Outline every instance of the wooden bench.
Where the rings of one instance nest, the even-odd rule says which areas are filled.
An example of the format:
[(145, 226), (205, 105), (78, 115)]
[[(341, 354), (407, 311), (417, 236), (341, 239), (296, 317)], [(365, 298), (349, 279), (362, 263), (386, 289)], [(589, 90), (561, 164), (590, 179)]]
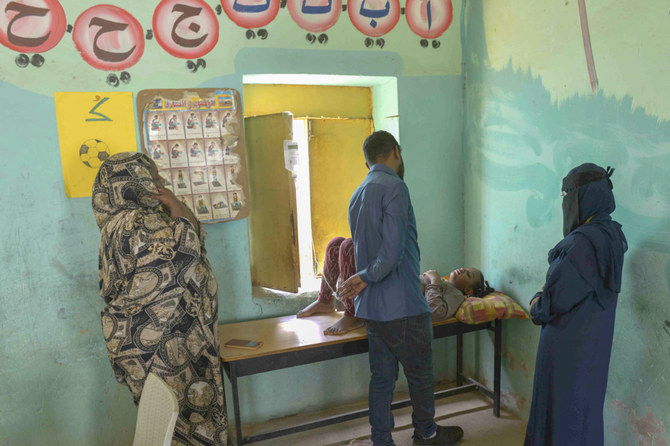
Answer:
[[(239, 403), (238, 379), (245, 376), (368, 352), (368, 344), (365, 328), (360, 328), (340, 336), (325, 336), (322, 331), (337, 321), (343, 315), (336, 312), (297, 319), (294, 315), (266, 319), (219, 325), (222, 367), (231, 382), (237, 442), (238, 446), (316, 428), (369, 415), (368, 408), (248, 437), (243, 437)], [(464, 324), (453, 318), (433, 324), (435, 339), (457, 335), (457, 387), (435, 392), (436, 399), (471, 391), (479, 391), (493, 400), (494, 415), (498, 418), (500, 410), (500, 384), (502, 337), (502, 320), (475, 325)], [(494, 334), (494, 390), (490, 389), (463, 374), (463, 334), (483, 330), (491, 330)], [(233, 338), (263, 341), (263, 346), (257, 350), (246, 350), (223, 347), (224, 343)], [(409, 406), (412, 402), (408, 399), (392, 403), (392, 409)]]

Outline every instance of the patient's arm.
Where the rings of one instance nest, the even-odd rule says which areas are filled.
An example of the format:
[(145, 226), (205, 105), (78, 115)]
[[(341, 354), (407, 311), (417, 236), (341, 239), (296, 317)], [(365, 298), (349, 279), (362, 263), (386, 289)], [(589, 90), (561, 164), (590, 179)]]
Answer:
[(432, 321), (438, 321), (446, 319), (448, 308), (447, 304), (443, 298), (443, 294), (444, 290), (443, 286), (439, 284), (428, 284), (425, 289), (425, 296), (432, 312)]
[(429, 271), (424, 272), (421, 277), (423, 283), (426, 285), (430, 284), (437, 285), (441, 283), (441, 278), (437, 272), (437, 271), (433, 270), (429, 270)]

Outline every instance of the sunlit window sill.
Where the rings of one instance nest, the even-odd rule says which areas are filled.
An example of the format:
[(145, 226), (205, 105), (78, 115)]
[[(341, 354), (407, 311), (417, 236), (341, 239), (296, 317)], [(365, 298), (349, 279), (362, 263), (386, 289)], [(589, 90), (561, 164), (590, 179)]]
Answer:
[(252, 295), (254, 299), (273, 300), (291, 301), (291, 303), (296, 303), (307, 305), (314, 301), (318, 298), (318, 290), (314, 290), (295, 293), (288, 292), (257, 286), (252, 286)]

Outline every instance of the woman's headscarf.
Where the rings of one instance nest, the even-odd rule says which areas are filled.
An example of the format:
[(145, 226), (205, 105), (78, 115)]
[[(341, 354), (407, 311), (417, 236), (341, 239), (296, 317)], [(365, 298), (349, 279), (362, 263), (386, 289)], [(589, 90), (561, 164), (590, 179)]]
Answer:
[(147, 155), (137, 152), (123, 152), (111, 156), (103, 163), (95, 179), (92, 194), (92, 204), (96, 222), (101, 230), (110, 218), (121, 211), (142, 208), (157, 208), (161, 203), (151, 196), (159, 193), (152, 179), (151, 168), (153, 163)]
[[(619, 223), (612, 220), (610, 215), (616, 207), (610, 179), (613, 169), (606, 170), (592, 163), (585, 163), (571, 170), (563, 180), (564, 239), (549, 253), (550, 260), (562, 252), (566, 252), (571, 263), (576, 267), (583, 279), (595, 289), (598, 301), (604, 309), (615, 299), (621, 288), (621, 279), (624, 253), (627, 249), (627, 242)], [(589, 244), (577, 243), (578, 234), (588, 238)]]

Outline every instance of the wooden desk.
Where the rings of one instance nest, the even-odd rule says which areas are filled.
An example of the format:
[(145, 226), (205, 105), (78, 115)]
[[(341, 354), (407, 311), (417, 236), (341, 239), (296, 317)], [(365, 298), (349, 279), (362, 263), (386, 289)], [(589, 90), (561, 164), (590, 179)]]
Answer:
[[(370, 410), (365, 409), (275, 431), (244, 437), (242, 432), (237, 381), (240, 377), (368, 352), (367, 334), (364, 327), (340, 336), (326, 336), (322, 331), (337, 321), (343, 314), (335, 312), (298, 319), (293, 315), (259, 320), (219, 325), (222, 366), (230, 380), (233, 392), (233, 406), (235, 417), (237, 446), (367, 416)], [(435, 399), (472, 391), (479, 391), (493, 400), (494, 415), (499, 417), (500, 403), (500, 379), (502, 336), (502, 324), (500, 320), (476, 325), (466, 325), (453, 318), (433, 324), (435, 339), (457, 335), (457, 387), (436, 392)], [(489, 389), (472, 379), (463, 375), (463, 333), (489, 329), (494, 332), (494, 391)], [(224, 343), (233, 338), (263, 341), (263, 346), (257, 350), (246, 350), (223, 347)], [(393, 403), (392, 409), (409, 406), (412, 402), (408, 399)]]

